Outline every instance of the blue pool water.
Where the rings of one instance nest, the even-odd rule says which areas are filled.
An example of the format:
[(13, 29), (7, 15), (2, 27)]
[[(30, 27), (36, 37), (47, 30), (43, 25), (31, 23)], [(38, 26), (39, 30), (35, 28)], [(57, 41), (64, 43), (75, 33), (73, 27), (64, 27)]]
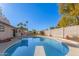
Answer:
[(38, 37), (27, 37), (29, 38), (24, 38), (20, 39), (20, 41), (15, 44), (7, 49), (5, 52), (5, 55), (8, 56), (33, 56), (35, 51), (35, 47), (38, 46), (43, 46), (46, 54), (46, 56), (63, 56), (67, 54), (69, 50), (68, 46), (66, 44), (58, 42), (59, 41), (51, 40), (46, 38)]

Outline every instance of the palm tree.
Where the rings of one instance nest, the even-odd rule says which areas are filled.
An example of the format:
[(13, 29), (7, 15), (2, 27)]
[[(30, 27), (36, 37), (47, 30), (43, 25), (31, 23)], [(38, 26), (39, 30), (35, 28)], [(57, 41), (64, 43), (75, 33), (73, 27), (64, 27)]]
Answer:
[(19, 22), (21, 23), (17, 24), (18, 27), (23, 29), (24, 28), (25, 30), (25, 27), (28, 31), (28, 25), (27, 27), (28, 21), (24, 22), (26, 23)]
[(27, 22), (23, 25), (27, 27), (27, 31), (28, 29), (28, 21), (25, 21)]

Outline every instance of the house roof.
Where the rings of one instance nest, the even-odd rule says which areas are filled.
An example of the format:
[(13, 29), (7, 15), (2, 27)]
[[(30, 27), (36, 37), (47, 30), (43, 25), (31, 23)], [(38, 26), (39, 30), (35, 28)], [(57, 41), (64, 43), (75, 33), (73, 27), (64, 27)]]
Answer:
[(0, 22), (1, 23), (12, 28), (17, 28), (9, 24), (5, 23), (1, 21)]
[(12, 26), (12, 24), (11, 26), (9, 21), (2, 13), (2, 9), (0, 7), (0, 23), (1, 23), (12, 28), (16, 28)]

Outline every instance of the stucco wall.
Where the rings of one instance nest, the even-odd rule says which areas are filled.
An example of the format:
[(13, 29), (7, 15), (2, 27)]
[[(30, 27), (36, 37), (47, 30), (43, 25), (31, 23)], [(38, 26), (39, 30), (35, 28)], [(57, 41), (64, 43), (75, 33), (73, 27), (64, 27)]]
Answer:
[(76, 26), (70, 26), (65, 28), (64, 36), (69, 35), (74, 35), (79, 36), (79, 26), (78, 25)]
[[(66, 35), (75, 36), (73, 35), (79, 36), (79, 25), (75, 26), (70, 26), (66, 27), (63, 29), (64, 28), (60, 28), (49, 30), (44, 30), (45, 35), (49, 35), (48, 36), (50, 35), (54, 37), (62, 37), (63, 39), (63, 33), (64, 33), (64, 37), (68, 36)], [(63, 32), (63, 31), (64, 31), (65, 32)]]
[(4, 25), (5, 29), (4, 32), (0, 32), (0, 40), (3, 40), (7, 38), (13, 37), (13, 31), (11, 27)]
[(63, 37), (63, 28), (61, 28), (57, 29), (51, 30), (51, 35), (55, 37)]

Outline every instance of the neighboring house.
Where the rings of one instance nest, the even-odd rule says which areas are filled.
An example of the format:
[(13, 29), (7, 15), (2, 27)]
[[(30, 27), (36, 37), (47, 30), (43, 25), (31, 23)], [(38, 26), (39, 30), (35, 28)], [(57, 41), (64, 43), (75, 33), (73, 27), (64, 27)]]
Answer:
[(0, 40), (4, 40), (8, 38), (14, 37), (15, 35), (15, 28), (14, 27), (10, 25), (10, 23), (7, 19), (6, 17), (0, 15)]
[(18, 33), (16, 28), (12, 26), (11, 26), (9, 21), (2, 13), (2, 9), (0, 7), (0, 42), (6, 42), (8, 39), (8, 41), (12, 38), (17, 36), (16, 32), (17, 33)]
[(21, 31), (21, 30), (16, 28), (12, 26), (11, 25), (8, 19), (3, 15), (2, 14), (2, 10), (0, 8), (0, 42), (3, 42), (7, 40), (7, 39), (11, 39), (11, 38), (20, 36), (25, 33), (27, 32)]

